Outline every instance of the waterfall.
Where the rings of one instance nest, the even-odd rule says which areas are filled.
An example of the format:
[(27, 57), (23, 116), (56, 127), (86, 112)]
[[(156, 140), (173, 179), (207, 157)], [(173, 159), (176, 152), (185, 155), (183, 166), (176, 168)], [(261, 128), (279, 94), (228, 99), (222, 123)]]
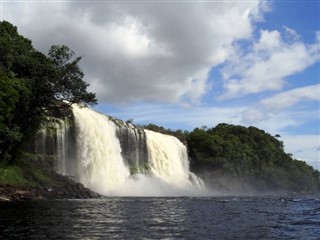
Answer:
[(77, 177), (81, 183), (95, 191), (107, 195), (119, 187), (129, 177), (130, 173), (128, 168), (125, 164), (121, 155), (121, 149), (119, 141), (116, 135), (116, 125), (104, 115), (95, 112), (87, 108), (81, 108), (77, 106), (73, 106), (73, 112), (77, 134), (76, 138), (77, 150)]
[(175, 137), (146, 130), (140, 127), (136, 127), (131, 124), (96, 112), (88, 108), (73, 105), (72, 110), (74, 119), (71, 127), (64, 121), (55, 121), (56, 142), (55, 146), (56, 154), (60, 160), (58, 166), (58, 172), (65, 175), (72, 176), (87, 187), (103, 195), (124, 196), (175, 196), (199, 194), (199, 192), (203, 187), (203, 182), (193, 174), (189, 172), (189, 167), (188, 156), (186, 147)]
[(134, 173), (146, 173), (147, 169), (146, 168), (148, 164), (148, 155), (146, 141), (146, 136), (144, 129), (136, 127), (129, 123), (115, 119), (113, 121), (117, 122), (117, 135), (119, 139), (122, 151), (122, 156), (127, 164), (130, 166), (130, 170), (131, 174)]
[(35, 140), (34, 152), (40, 154), (44, 154), (56, 156), (58, 159), (56, 167), (57, 172), (64, 175), (67, 173), (66, 167), (67, 163), (67, 159), (69, 144), (69, 134), (70, 126), (67, 119), (62, 119), (50, 117), (45, 123), (44, 122), (37, 134), (37, 138)]
[(69, 140), (69, 127), (70, 127), (66, 120), (59, 120), (56, 124), (56, 137), (57, 141), (56, 145), (57, 155), (59, 159), (58, 164), (58, 173), (65, 175), (67, 174), (67, 152), (69, 143), (68, 138)]
[(145, 129), (149, 156), (149, 162), (152, 174), (158, 177), (168, 183), (181, 187), (185, 187), (190, 186), (189, 175), (189, 165), (187, 151), (186, 147), (175, 137), (151, 131)]

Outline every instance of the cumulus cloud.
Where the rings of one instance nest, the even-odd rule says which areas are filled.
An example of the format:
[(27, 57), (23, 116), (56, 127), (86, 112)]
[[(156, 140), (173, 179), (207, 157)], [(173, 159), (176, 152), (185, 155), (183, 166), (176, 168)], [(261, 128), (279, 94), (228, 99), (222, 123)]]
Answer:
[(235, 57), (227, 62), (222, 71), (222, 75), (225, 82), (225, 93), (219, 99), (226, 99), (240, 97), (245, 95), (258, 93), (268, 90), (281, 90), (286, 84), (285, 77), (301, 72), (316, 62), (320, 59), (320, 43), (319, 32), (317, 35), (315, 43), (308, 45), (298, 39), (294, 30), (287, 28), (286, 30), (290, 35), (295, 37), (294, 41), (286, 41), (281, 37), (281, 33), (278, 31), (261, 30), (260, 35), (260, 39), (252, 45), (250, 51), (243, 53), (240, 51), (235, 53)]
[(91, 85), (91, 90), (97, 93), (100, 102), (117, 103), (131, 103), (136, 101), (175, 102), (196, 103), (210, 88), (207, 78), (209, 70), (227, 59), (233, 42), (242, 39), (247, 39), (251, 37), (253, 29), (253, 22), (260, 20), (267, 6), (265, 2), (254, 1), (236, 2), (145, 2), (117, 2), (111, 1), (87, 2), (66, 1), (35, 2), (3, 2), (3, 17), (19, 27), (20, 32), (33, 40), (35, 47), (45, 52), (53, 44), (65, 44), (72, 48), (78, 54), (84, 56), (82, 67), (86, 75), (86, 79)]

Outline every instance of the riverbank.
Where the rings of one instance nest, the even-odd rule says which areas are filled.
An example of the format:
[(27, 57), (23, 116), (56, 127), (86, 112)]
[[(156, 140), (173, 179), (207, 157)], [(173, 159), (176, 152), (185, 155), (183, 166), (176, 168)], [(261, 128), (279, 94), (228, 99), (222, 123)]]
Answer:
[(90, 190), (80, 183), (76, 182), (70, 177), (58, 174), (55, 170), (56, 161), (54, 156), (24, 153), (12, 164), (4, 166), (0, 166), (0, 201), (20, 201), (46, 199), (71, 199), (94, 198), (100, 197), (100, 195)]
[(13, 186), (8, 184), (4, 185), (0, 185), (0, 202), (11, 201), (43, 200), (48, 199), (77, 199), (96, 198), (100, 197), (100, 195), (84, 187), (83, 185), (72, 180), (67, 177), (61, 176), (57, 176), (60, 180), (61, 186), (54, 186), (49, 188), (45, 187), (37, 186), (33, 187), (27, 186)]

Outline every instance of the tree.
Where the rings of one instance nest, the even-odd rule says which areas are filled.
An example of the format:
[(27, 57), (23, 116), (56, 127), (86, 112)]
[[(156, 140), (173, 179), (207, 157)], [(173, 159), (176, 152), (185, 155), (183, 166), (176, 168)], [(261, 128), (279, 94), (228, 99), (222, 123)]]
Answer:
[(68, 106), (74, 103), (91, 104), (95, 104), (97, 100), (95, 94), (87, 91), (88, 84), (83, 81), (84, 75), (78, 64), (82, 57), (74, 57), (74, 52), (67, 47), (55, 45), (50, 48), (48, 57), (42, 53), (33, 48), (31, 40), (28, 39), (19, 34), (17, 28), (8, 22), (4, 21), (0, 23), (0, 85), (1, 83), (0, 95), (0, 160), (8, 162), (14, 158), (22, 143), (37, 131), (45, 117), (53, 113), (52, 108), (56, 112), (62, 110), (61, 106), (65, 106), (61, 101), (68, 101)]
[(2, 21), (4, 22), (0, 22), (0, 66), (1, 70), (7, 73), (13, 73), (17, 74), (16, 69), (24, 69), (20, 64), (25, 64), (28, 62), (27, 55), (34, 51), (30, 40), (18, 34), (17, 28), (7, 21)]
[[(318, 172), (304, 162), (294, 160), (291, 155), (284, 152), (283, 143), (269, 134), (255, 127), (249, 127), (249, 128), (222, 123), (213, 128), (196, 128), (189, 134), (187, 139), (191, 162), (190, 160), (192, 170), (200, 172), (204, 169), (213, 172), (218, 172), (222, 175), (225, 174), (234, 176), (241, 180), (247, 181), (259, 189), (265, 187), (279, 189), (286, 189), (296, 191), (311, 191), (320, 190), (320, 181)], [(258, 181), (252, 181), (253, 178)], [(263, 186), (259, 183), (265, 183)]]
[(23, 132), (22, 125), (23, 117), (26, 113), (28, 111), (29, 105), (28, 99), (30, 95), (30, 90), (25, 84), (25, 83), (15, 78), (10, 78), (0, 71), (0, 86), (1, 84), (0, 93), (0, 159), (2, 159), (2, 162), (7, 162), (10, 160), (12, 151), (21, 141), (23, 137)]
[(56, 77), (53, 85), (54, 87), (54, 98), (57, 100), (62, 100), (67, 101), (70, 105), (76, 103), (95, 104), (97, 101), (94, 93), (87, 92), (87, 87), (90, 85), (83, 81), (84, 74), (80, 68), (78, 64), (82, 57), (75, 57), (75, 53), (66, 46), (53, 45), (50, 49), (48, 55), (55, 69), (56, 73)]

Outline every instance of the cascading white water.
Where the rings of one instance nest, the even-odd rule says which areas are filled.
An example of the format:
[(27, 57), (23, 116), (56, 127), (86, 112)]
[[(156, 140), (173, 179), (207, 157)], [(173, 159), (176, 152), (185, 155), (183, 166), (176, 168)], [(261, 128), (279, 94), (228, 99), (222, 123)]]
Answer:
[(108, 120), (106, 116), (95, 112), (87, 108), (81, 108), (77, 106), (73, 106), (73, 111), (77, 133), (76, 139), (77, 143), (77, 174), (80, 182), (86, 186), (99, 193), (107, 195), (115, 191), (119, 186), (123, 184), (130, 174), (129, 170), (122, 159), (120, 143), (116, 135), (116, 127), (114, 123)]
[(189, 180), (189, 165), (187, 151), (186, 147), (175, 137), (151, 131), (145, 129), (147, 142), (149, 157), (149, 165), (151, 169), (153, 175), (154, 175), (166, 182), (182, 188), (190, 187), (191, 183)]
[(56, 122), (56, 127), (55, 125), (56, 130), (57, 148), (56, 146), (57, 153), (58, 159), (59, 157), (58, 166), (58, 173), (63, 174), (61, 175), (66, 175), (67, 173), (66, 164), (67, 166), (67, 153), (68, 145), (69, 127), (70, 127), (68, 123), (66, 121), (62, 120), (58, 120), (58, 122)]
[[(76, 148), (76, 156), (70, 158), (68, 166), (63, 168), (64, 174), (74, 176), (77, 180), (98, 193), (105, 195), (128, 196), (173, 196), (190, 195), (195, 194), (194, 190), (201, 190), (202, 181), (189, 172), (189, 165), (187, 152), (186, 148), (177, 138), (147, 130), (137, 129), (130, 125), (129, 127), (124, 123), (117, 122), (118, 126), (106, 116), (96, 112), (88, 108), (84, 108), (74, 105), (72, 110), (74, 115)], [(147, 145), (147, 149), (143, 146)]]
[(134, 126), (130, 123), (113, 119), (113, 121), (117, 122), (117, 135), (119, 139), (122, 150), (122, 156), (127, 164), (129, 165), (132, 173), (145, 173), (146, 171), (145, 167), (147, 166), (147, 148), (146, 144), (145, 133), (142, 128), (138, 128)]
[(35, 152), (40, 154), (44, 154), (55, 155), (58, 159), (56, 169), (58, 173), (65, 175), (66, 173), (66, 167), (67, 155), (68, 143), (69, 131), (70, 127), (66, 119), (62, 120), (62, 119), (50, 117), (47, 122), (43, 123), (42, 127), (37, 134), (38, 134), (35, 144)]

